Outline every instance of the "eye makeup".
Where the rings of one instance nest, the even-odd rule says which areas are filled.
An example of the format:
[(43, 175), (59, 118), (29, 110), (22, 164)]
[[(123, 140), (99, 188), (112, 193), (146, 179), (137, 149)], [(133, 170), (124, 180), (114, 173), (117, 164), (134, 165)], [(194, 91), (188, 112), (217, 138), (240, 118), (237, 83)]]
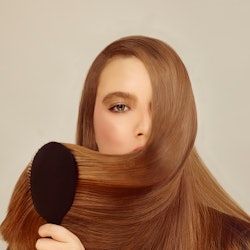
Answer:
[(117, 113), (115, 112), (120, 113), (121, 113), (129, 111), (131, 108), (127, 105), (123, 103), (118, 103), (116, 104), (112, 104), (110, 108), (108, 109), (111, 111)]
[(103, 98), (103, 102), (106, 106), (110, 106), (111, 103), (111, 106), (113, 102), (113, 105), (121, 104), (125, 104), (128, 103), (132, 106), (136, 104), (137, 100), (137, 97), (134, 95), (129, 93), (123, 92), (112, 92), (108, 94)]

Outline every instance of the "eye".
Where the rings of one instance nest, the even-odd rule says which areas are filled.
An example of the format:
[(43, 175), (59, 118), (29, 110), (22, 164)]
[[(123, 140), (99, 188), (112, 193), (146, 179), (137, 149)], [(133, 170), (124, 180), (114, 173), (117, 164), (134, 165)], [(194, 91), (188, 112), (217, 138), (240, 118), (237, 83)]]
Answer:
[(108, 110), (111, 110), (113, 112), (125, 112), (130, 110), (130, 109), (127, 105), (123, 104), (117, 104), (113, 106)]

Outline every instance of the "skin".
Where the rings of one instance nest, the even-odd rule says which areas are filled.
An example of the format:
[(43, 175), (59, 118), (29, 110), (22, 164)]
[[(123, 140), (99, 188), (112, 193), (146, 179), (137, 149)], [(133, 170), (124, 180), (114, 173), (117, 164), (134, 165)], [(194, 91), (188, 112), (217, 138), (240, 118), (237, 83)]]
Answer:
[(38, 239), (36, 243), (36, 249), (43, 250), (67, 250), (65, 249), (72, 250), (85, 250), (80, 240), (75, 235), (65, 228), (61, 226), (53, 224), (46, 224), (40, 227), (38, 232), (39, 234), (42, 238)]
[(152, 89), (148, 73), (143, 63), (135, 57), (130, 57), (128, 58), (118, 58), (114, 59), (106, 66), (101, 74), (97, 92), (94, 114), (94, 128), (96, 141), (99, 152), (107, 154), (124, 154), (132, 152), (143, 147), (148, 139), (151, 127), (151, 112), (150, 107), (152, 96)]
[[(110, 61), (101, 73), (100, 80), (97, 91), (96, 101), (94, 111), (94, 127), (96, 142), (100, 153), (109, 154), (127, 154), (141, 149), (147, 141), (151, 130), (151, 111), (152, 89), (150, 79), (147, 71), (143, 63), (135, 57), (130, 57), (126, 58), (116, 58)], [(41, 226), (38, 233), (41, 237), (36, 244), (36, 249), (41, 250), (83, 250), (85, 249), (79, 239), (73, 233), (61, 226), (50, 224), (46, 224)]]

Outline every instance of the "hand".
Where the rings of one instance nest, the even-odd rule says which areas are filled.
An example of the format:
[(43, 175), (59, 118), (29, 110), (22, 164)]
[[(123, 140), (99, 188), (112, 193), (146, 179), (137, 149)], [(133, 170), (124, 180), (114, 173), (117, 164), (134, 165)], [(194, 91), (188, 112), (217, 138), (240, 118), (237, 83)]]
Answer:
[[(36, 249), (39, 250), (85, 250), (80, 240), (75, 235), (65, 228), (61, 226), (53, 224), (46, 224), (40, 227), (38, 232), (39, 234), (42, 238), (38, 239), (36, 243)], [(51, 238), (46, 238), (46, 237), (50, 237)]]

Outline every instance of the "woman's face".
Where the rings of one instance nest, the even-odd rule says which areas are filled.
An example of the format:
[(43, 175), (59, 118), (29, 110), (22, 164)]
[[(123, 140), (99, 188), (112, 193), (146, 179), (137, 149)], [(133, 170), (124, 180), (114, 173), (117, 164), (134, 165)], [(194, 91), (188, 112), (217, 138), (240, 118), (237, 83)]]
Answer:
[(113, 59), (109, 62), (101, 73), (97, 93), (94, 111), (94, 129), (96, 141), (99, 152), (107, 154), (126, 154), (141, 149), (147, 141), (151, 130), (151, 111), (152, 89), (149, 75), (143, 63), (138, 59), (134, 57), (122, 57)]

